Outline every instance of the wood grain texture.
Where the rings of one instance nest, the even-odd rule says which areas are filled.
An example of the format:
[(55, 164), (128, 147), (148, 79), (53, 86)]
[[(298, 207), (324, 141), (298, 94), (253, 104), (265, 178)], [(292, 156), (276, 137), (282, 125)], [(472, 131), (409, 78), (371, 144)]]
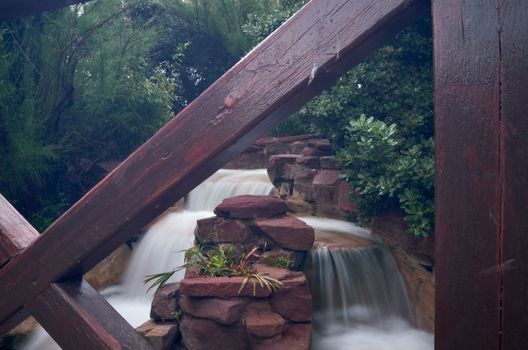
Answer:
[(57, 9), (79, 3), (83, 3), (90, 0), (0, 0), (0, 20), (8, 19), (26, 16), (46, 11)]
[(528, 17), (528, 2), (524, 0), (512, 0), (508, 1), (500, 1), (500, 13), (501, 73), (501, 135), (502, 143), (501, 147), (502, 175), (502, 224), (503, 252), (501, 270), (503, 274), (502, 323), (502, 350), (524, 349), (528, 347), (527, 335), (528, 325), (528, 216), (526, 212), (528, 208)]
[(89, 350), (102, 349), (152, 350), (151, 345), (127, 323), (117, 311), (85, 281), (79, 280), (52, 284), (35, 298), (27, 303), (26, 308), (37, 320), (63, 349)]
[(435, 84), (435, 103), (436, 179), (436, 293), (435, 350), (499, 349), (500, 316), (499, 311), (501, 275), (499, 270), (501, 245), (500, 238), (500, 163), (499, 159), (500, 121), (499, 73), (500, 59), (497, 6), (496, 0), (476, 1), (434, 0), (433, 5)]
[(18, 325), (29, 317), (30, 315), (25, 308), (22, 308), (16, 313), (9, 318), (9, 319), (2, 323), (0, 323), (0, 338), (9, 332)]
[[(52, 284), (9, 318), (0, 324), (0, 336), (6, 333), (29, 316), (28, 311), (32, 313), (62, 347), (68, 349), (152, 349), (147, 341), (134, 330), (87, 282), (82, 281)], [(10, 247), (10, 251), (15, 254), (29, 244), (38, 237), (38, 233), (0, 194), (0, 242), (3, 246)]]
[(50, 284), (67, 274), (72, 275), (83, 273), (204, 180), (233, 157), (242, 151), (279, 121), (304, 104), (402, 28), (428, 10), (428, 1), (399, 0), (373, 1), (367, 0), (313, 0), (218, 80), (94, 188), (52, 225), (38, 240), (0, 271), (0, 321), (5, 319)]
[(8, 261), (37, 238), (39, 234), (16, 210), (0, 193), (0, 268)]

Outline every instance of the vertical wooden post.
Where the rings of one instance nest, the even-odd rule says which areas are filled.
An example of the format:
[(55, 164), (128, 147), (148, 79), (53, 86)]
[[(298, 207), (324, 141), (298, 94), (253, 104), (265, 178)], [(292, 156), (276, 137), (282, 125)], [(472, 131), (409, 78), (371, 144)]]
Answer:
[(500, 58), (497, 0), (474, 1), (434, 0), (433, 5), (435, 84), (435, 106), (436, 120), (435, 127), (437, 166), (436, 189), (436, 324), (435, 341), (437, 350), (499, 349), (500, 320), (501, 276), (499, 267), (501, 259), (500, 152)]
[(504, 1), (494, 0), (475, 2), (470, 1), (436, 0), (433, 5), (435, 56), (435, 89), (437, 160), (437, 256), (436, 346), (437, 350), (478, 349), (491, 349), (513, 350), (527, 348), (528, 309), (528, 216), (525, 212), (528, 207), (528, 17), (528, 2), (521, 0)]
[(502, 228), (503, 246), (501, 270), (503, 274), (502, 325), (501, 350), (528, 349), (528, 216), (527, 212), (528, 208), (528, 1), (524, 0), (499, 1), (501, 61), (501, 142), (502, 186)]

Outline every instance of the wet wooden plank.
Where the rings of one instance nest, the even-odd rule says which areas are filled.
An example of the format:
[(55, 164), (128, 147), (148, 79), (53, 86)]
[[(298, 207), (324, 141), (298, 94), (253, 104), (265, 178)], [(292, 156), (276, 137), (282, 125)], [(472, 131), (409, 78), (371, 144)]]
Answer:
[(0, 20), (8, 19), (26, 16), (46, 11), (53, 10), (79, 3), (83, 3), (90, 0), (0, 0)]
[[(79, 280), (70, 282), (52, 284), (9, 318), (0, 324), (0, 335), (5, 334), (29, 316), (28, 311), (33, 314), (64, 349), (152, 349), (147, 341), (134, 330), (87, 282)], [(30, 244), (39, 234), (0, 194), (0, 245), (10, 248), (9, 252), (16, 254)]]
[(78, 280), (52, 284), (32, 300), (28, 302), (26, 306), (29, 311), (63, 349), (91, 350), (96, 349), (109, 349), (152, 350), (151, 346), (145, 338), (135, 331), (117, 311), (85, 281)]
[(23, 249), (26, 247), (40, 235), (16, 210), (0, 193), (0, 268)]
[(499, 269), (501, 245), (499, 232), (500, 220), (500, 166), (499, 149), (500, 145), (499, 74), (500, 59), (497, 6), (497, 1), (475, 1), (435, 0), (433, 4), (435, 79), (435, 134), (437, 163), (436, 188), (436, 317), (435, 350), (475, 349), (484, 350), (499, 349), (500, 314), (499, 309), (501, 275)]
[(2, 323), (0, 323), (0, 337), (1, 337), (9, 332), (18, 325), (28, 318), (30, 315), (25, 308), (23, 308), (18, 310), (18, 312), (11, 316), (9, 319)]
[(49, 284), (66, 275), (80, 275), (152, 220), (265, 133), (274, 125), (304, 104), (380, 45), (394, 36), (396, 32), (429, 9), (429, 3), (425, 1), (401, 0), (370, 1), (334, 0), (313, 0), (225, 74), (87, 194), (47, 230), (41, 237), (0, 272), (0, 320), (6, 319), (24, 303), (45, 289)]
[(510, 1), (500, 1), (501, 73), (501, 133), (502, 137), (501, 158), (503, 167), (502, 206), (502, 226), (503, 248), (502, 264), (503, 280), (502, 350), (527, 348), (528, 312), (528, 218), (526, 212), (528, 205), (528, 21), (528, 2), (523, 0), (512, 0)]

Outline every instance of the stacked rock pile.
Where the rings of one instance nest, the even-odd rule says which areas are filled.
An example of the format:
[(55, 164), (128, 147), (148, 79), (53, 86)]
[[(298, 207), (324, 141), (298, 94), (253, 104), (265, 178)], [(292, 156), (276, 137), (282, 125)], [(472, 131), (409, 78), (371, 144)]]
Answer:
[(312, 322), (312, 298), (307, 279), (301, 271), (306, 253), (314, 244), (314, 230), (302, 221), (286, 214), (288, 208), (284, 202), (272, 196), (238, 196), (223, 201), (215, 210), (216, 216), (198, 221), (195, 236), (197, 245), (210, 248), (230, 245), (237, 254), (242, 254), (257, 247), (256, 254), (251, 257), (250, 266), (252, 273), (268, 277), (281, 282), (283, 287), (273, 290), (246, 276), (216, 277), (203, 276), (197, 269), (188, 269), (186, 276), (180, 283), (168, 284), (158, 289), (154, 298), (151, 311), (151, 320), (140, 327), (139, 331), (146, 336), (156, 349), (218, 350), (223, 349), (237, 350), (254, 349), (282, 349), (301, 350), (310, 349)]

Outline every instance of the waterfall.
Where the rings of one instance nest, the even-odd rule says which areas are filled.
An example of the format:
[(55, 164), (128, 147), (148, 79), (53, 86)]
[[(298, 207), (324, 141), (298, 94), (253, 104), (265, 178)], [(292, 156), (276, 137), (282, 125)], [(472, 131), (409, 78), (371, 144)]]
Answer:
[[(433, 336), (412, 327), (413, 317), (402, 279), (393, 257), (388, 249), (372, 238), (368, 231), (348, 222), (312, 217), (301, 217), (316, 230), (316, 246), (311, 251), (307, 264), (311, 264), (313, 272), (307, 271), (314, 296), (314, 335), (313, 348), (319, 350), (433, 350)], [(243, 194), (261, 195), (270, 193), (273, 188), (264, 169), (258, 170), (220, 170), (190, 193), (185, 199), (184, 210), (168, 212), (155, 221), (135, 247), (120, 284), (100, 292), (135, 328), (148, 319), (153, 291), (148, 292), (143, 280), (146, 275), (170, 270), (183, 264), (183, 251), (193, 244), (196, 220), (214, 215), (212, 210), (225, 198)], [(22, 347), (26, 350), (55, 350), (59, 348), (43, 329), (39, 328)], [(175, 282), (183, 277), (183, 272), (179, 272), (170, 280)]]
[[(105, 289), (101, 293), (109, 302), (132, 326), (136, 327), (149, 319), (150, 305), (154, 290), (147, 292), (147, 287), (143, 282), (146, 275), (167, 271), (183, 264), (183, 251), (193, 245), (196, 220), (215, 215), (212, 210), (225, 198), (244, 194), (259, 195), (269, 195), (273, 189), (265, 169), (251, 170), (227, 170), (221, 169), (187, 195), (184, 202), (184, 211), (170, 211), (154, 222), (135, 248), (119, 285)], [(43, 329), (39, 327), (29, 338), (23, 346), (23, 350), (53, 350), (60, 349), (56, 343), (51, 339)], [(170, 281), (177, 281), (183, 278), (183, 270), (172, 276)]]
[[(411, 305), (406, 292), (404, 283), (394, 258), (386, 246), (372, 238), (368, 232), (352, 224), (334, 220), (315, 218), (302, 218), (316, 230), (316, 244), (310, 253), (311, 272), (307, 270), (314, 300), (314, 341), (313, 348), (323, 350), (329, 349), (342, 350), (348, 349), (361, 350), (430, 350), (434, 348), (432, 335), (414, 328), (414, 319)], [(363, 239), (358, 247), (357, 238)]]

